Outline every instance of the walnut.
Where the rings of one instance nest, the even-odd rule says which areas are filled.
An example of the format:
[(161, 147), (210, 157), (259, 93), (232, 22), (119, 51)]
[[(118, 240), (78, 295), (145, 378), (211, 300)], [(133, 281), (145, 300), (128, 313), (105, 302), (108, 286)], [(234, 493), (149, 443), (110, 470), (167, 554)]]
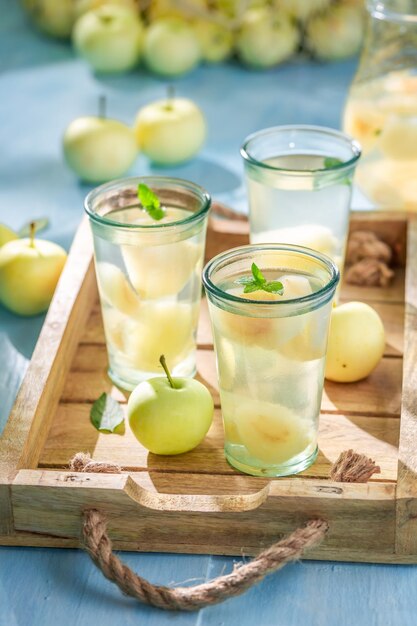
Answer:
[(378, 286), (385, 287), (391, 282), (394, 276), (394, 272), (384, 262), (374, 258), (366, 258), (357, 262), (346, 270), (345, 279), (347, 283), (363, 286)]
[(348, 264), (353, 264), (363, 259), (371, 258), (379, 260), (385, 263), (389, 263), (392, 258), (392, 250), (386, 243), (378, 239), (376, 235), (370, 231), (356, 231), (350, 236), (347, 247), (346, 260)]

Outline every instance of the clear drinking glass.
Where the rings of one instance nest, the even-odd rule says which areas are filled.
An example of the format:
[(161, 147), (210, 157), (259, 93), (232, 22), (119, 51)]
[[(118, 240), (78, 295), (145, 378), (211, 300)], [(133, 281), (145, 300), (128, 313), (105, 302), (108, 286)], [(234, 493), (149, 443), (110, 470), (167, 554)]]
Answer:
[(373, 203), (382, 208), (417, 211), (417, 4), (416, 0), (368, 0), (366, 4), (369, 16), (365, 41), (358, 69), (351, 86), (345, 107), (343, 125), (345, 130), (360, 141), (363, 149), (363, 158), (358, 168), (355, 180), (359, 187)]
[[(317, 433), (324, 378), (325, 357), (330, 313), (339, 275), (338, 269), (331, 259), (312, 250), (298, 246), (269, 244), (243, 246), (218, 255), (207, 264), (203, 272), (203, 282), (207, 294), (214, 337), (225, 438), (225, 455), (231, 465), (248, 474), (259, 476), (284, 476), (302, 471), (314, 462), (317, 454)], [(244, 294), (242, 285), (236, 281), (251, 274), (252, 262), (258, 266), (267, 280), (280, 280), (285, 290), (282, 296), (260, 291)]]
[[(204, 255), (206, 229), (210, 198), (206, 191), (193, 183), (178, 179), (162, 177), (144, 177), (119, 180), (100, 186), (88, 194), (85, 204), (93, 232), (96, 272), (109, 360), (109, 376), (118, 386), (131, 390), (140, 382), (161, 373), (159, 357), (164, 354), (174, 376), (194, 376), (196, 369), (196, 347), (195, 340), (201, 294), (201, 272)], [(156, 222), (141, 207), (137, 195), (138, 183), (144, 183), (155, 192), (166, 210), (166, 216)]]
[(336, 130), (315, 126), (298, 125), (269, 128), (255, 133), (246, 139), (241, 149), (241, 154), (244, 160), (246, 179), (249, 198), (250, 236), (251, 243), (288, 243), (310, 247), (331, 257), (341, 269), (343, 265), (348, 227), (353, 175), (361, 152), (359, 144), (346, 135)]

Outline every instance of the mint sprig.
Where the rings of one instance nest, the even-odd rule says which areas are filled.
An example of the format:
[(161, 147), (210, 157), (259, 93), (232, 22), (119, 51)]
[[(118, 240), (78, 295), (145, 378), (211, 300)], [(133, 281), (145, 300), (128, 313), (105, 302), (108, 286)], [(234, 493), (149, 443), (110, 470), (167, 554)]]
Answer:
[(329, 168), (335, 167), (342, 164), (344, 162), (340, 159), (335, 157), (325, 157), (324, 160), (324, 166), (326, 169)]
[(157, 221), (161, 220), (165, 215), (166, 211), (164, 207), (162, 207), (159, 199), (157, 195), (144, 183), (139, 183), (137, 194), (142, 207), (149, 215), (153, 219)]
[(270, 293), (279, 295), (283, 295), (284, 291), (284, 285), (279, 281), (267, 281), (258, 266), (254, 263), (252, 263), (251, 270), (253, 276), (244, 276), (236, 280), (236, 284), (243, 285), (244, 287), (243, 293), (250, 293), (261, 290)]

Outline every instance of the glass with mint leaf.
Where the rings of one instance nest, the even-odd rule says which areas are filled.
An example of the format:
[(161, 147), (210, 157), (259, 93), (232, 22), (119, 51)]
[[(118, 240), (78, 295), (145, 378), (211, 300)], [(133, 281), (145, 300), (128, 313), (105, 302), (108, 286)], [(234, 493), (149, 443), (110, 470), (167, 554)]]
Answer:
[(204, 255), (205, 238), (210, 198), (205, 190), (191, 182), (167, 177), (143, 177), (116, 181), (94, 189), (86, 198), (85, 205), (93, 233), (97, 282), (100, 296), (109, 363), (109, 376), (120, 387), (130, 390), (142, 381), (154, 376), (163, 374), (159, 361), (160, 354), (164, 353), (171, 366), (174, 376), (194, 376), (196, 369), (195, 358), (196, 348), (195, 339), (201, 293), (201, 271)]
[(313, 463), (317, 454), (317, 431), (324, 376), (324, 363), (330, 314), (339, 278), (337, 266), (326, 256), (311, 250), (284, 244), (259, 244), (240, 247), (220, 254), (208, 263), (203, 272), (203, 283), (207, 294), (213, 331), (219, 381), (219, 388), (225, 436), (225, 455), (229, 463), (240, 471), (257, 476), (283, 476), (300, 472)]
[(250, 226), (250, 243), (286, 243), (308, 247), (327, 255), (341, 268), (343, 267), (347, 234), (348, 230), (353, 178), (361, 153), (360, 145), (347, 135), (334, 129), (318, 126), (292, 125), (260, 130), (247, 138), (241, 149), (244, 165), (249, 198)]

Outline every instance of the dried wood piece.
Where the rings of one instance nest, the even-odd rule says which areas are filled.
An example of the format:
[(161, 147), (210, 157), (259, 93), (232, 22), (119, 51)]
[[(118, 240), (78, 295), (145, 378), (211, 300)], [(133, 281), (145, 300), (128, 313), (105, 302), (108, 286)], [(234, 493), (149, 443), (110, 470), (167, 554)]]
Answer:
[(383, 262), (373, 258), (366, 258), (359, 261), (347, 269), (345, 275), (346, 283), (363, 286), (376, 286), (385, 287), (389, 285), (395, 275), (393, 270), (392, 270)]
[(341, 453), (341, 454), (332, 467), (329, 476), (331, 480), (338, 482), (345, 482), (364, 483), (368, 482), (372, 475), (381, 472), (380, 467), (376, 465), (374, 461), (363, 454), (358, 454), (351, 449)]
[(346, 258), (346, 262), (349, 264), (354, 264), (361, 260), (370, 258), (378, 260), (388, 264), (391, 260), (393, 255), (392, 251), (389, 245), (382, 241), (371, 231), (356, 231), (351, 234), (347, 245)]

